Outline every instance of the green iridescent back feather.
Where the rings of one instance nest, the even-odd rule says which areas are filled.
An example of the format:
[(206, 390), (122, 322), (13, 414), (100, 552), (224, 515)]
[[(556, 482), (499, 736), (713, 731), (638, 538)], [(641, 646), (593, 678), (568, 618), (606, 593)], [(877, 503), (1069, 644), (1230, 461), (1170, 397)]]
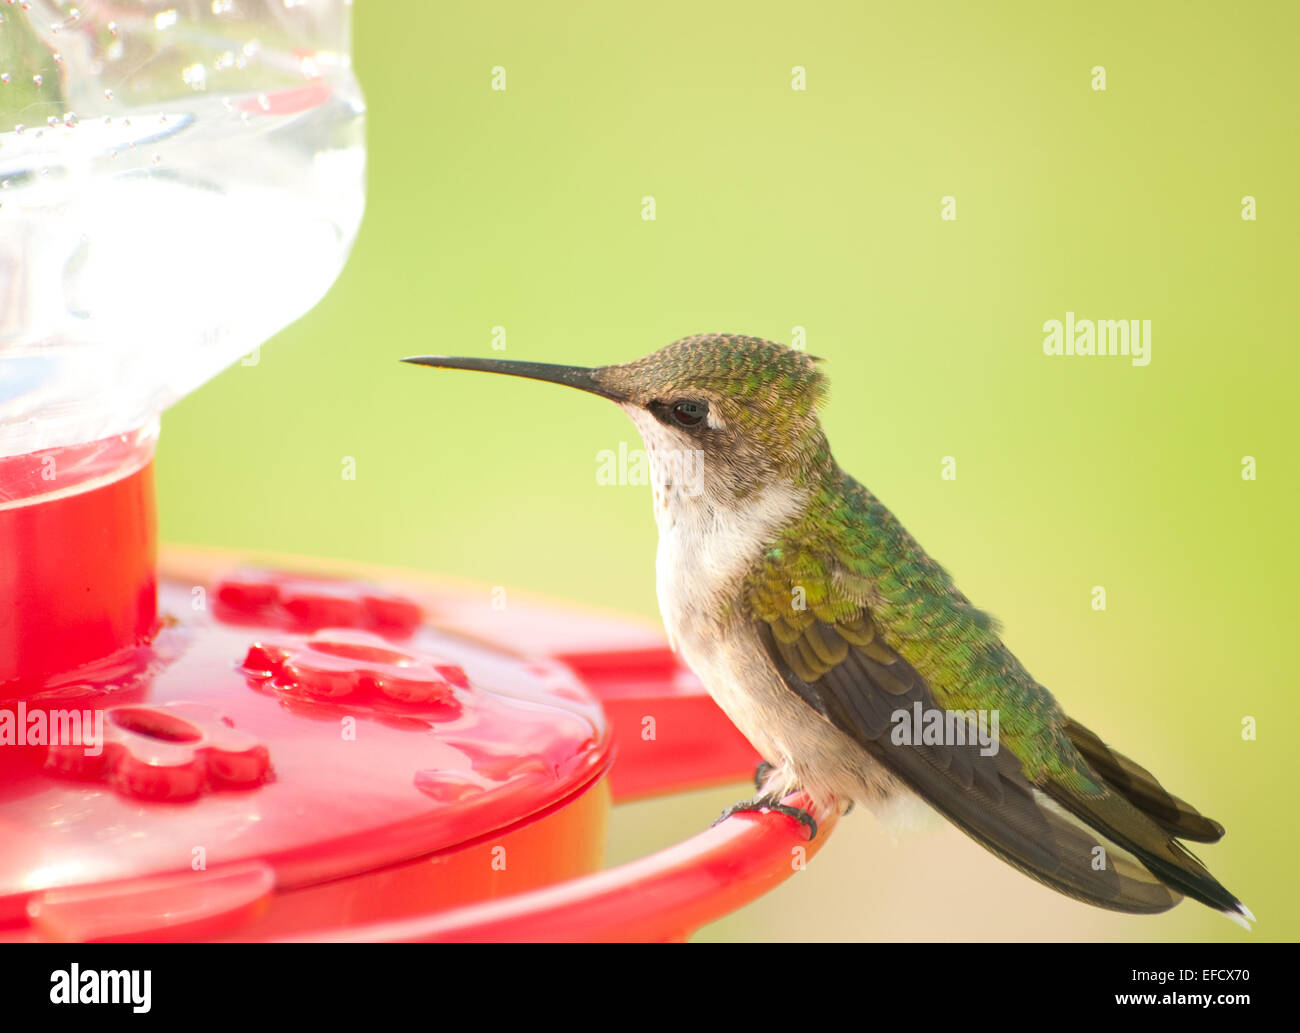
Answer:
[(811, 506), (782, 533), (747, 580), (743, 594), (751, 616), (801, 632), (818, 620), (837, 626), (851, 624), (866, 611), (882, 639), (925, 678), (938, 704), (951, 710), (999, 710), (1001, 742), (1020, 759), (1026, 776), (1037, 783), (1049, 777), (1084, 793), (1098, 790), (1065, 732), (1065, 715), (1047, 690), (1033, 679), (1001, 641), (995, 620), (969, 602), (942, 567), (929, 557), (884, 505), (855, 480), (832, 463)]

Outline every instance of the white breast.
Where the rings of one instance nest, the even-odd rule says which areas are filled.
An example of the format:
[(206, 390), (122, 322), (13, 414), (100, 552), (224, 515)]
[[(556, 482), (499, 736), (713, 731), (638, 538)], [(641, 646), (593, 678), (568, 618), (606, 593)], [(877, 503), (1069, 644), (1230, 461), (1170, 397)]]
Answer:
[(730, 604), (739, 598), (740, 586), (785, 525), (797, 515), (806, 499), (787, 486), (766, 488), (740, 506), (720, 504), (706, 498), (689, 498), (679, 491), (669, 490), (663, 504), (655, 504), (659, 536), (656, 564), (658, 600), (668, 633), (675, 642), (689, 637), (693, 626), (703, 633), (712, 628)]

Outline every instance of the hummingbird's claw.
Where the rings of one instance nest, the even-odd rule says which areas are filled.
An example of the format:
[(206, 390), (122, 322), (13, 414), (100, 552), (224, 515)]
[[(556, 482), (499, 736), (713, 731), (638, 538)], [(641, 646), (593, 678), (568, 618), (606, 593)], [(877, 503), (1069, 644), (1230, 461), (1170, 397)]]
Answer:
[(807, 827), (809, 831), (809, 842), (816, 838), (818, 830), (817, 823), (810, 813), (802, 809), (777, 803), (768, 806), (764, 809), (771, 810), (785, 815), (794, 819)]
[(772, 811), (783, 814), (794, 819), (809, 828), (809, 842), (817, 836), (818, 824), (811, 814), (802, 809), (786, 805), (769, 797), (760, 797), (752, 800), (740, 801), (727, 807), (712, 824), (716, 826), (735, 814), (756, 811)]
[(776, 766), (763, 759), (756, 767), (753, 780), (756, 789), (762, 790), (767, 779)]
[(760, 809), (754, 805), (753, 801), (740, 801), (725, 808), (717, 818), (711, 823), (711, 827), (715, 827), (728, 819), (737, 813)]

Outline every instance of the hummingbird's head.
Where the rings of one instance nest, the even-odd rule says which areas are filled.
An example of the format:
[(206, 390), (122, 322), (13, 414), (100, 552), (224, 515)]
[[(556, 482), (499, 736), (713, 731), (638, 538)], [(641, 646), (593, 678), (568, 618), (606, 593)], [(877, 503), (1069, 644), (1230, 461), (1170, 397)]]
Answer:
[(500, 360), (425, 356), (403, 360), (437, 367), (488, 371), (560, 383), (611, 399), (628, 413), (642, 434), (657, 489), (676, 488), (720, 502), (745, 496), (775, 482), (809, 485), (830, 464), (830, 453), (816, 413), (826, 393), (826, 379), (813, 356), (770, 341), (740, 335), (708, 334), (681, 339), (647, 356), (628, 363), (592, 368)]
[(688, 475), (692, 469), (703, 476), (703, 486), (741, 496), (760, 486), (781, 480), (804, 481), (830, 458), (816, 412), (828, 386), (816, 359), (803, 352), (760, 338), (710, 333), (682, 339), (638, 360), (593, 371), (600, 383), (611, 388), (640, 431), (653, 463), (659, 455), (666, 455)]

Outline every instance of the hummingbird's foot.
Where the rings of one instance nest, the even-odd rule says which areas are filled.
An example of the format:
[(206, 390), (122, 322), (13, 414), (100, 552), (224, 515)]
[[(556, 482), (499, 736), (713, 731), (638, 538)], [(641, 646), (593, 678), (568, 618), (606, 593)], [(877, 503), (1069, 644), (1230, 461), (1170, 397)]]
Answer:
[(752, 800), (740, 801), (727, 807), (713, 823), (714, 827), (737, 813), (760, 811), (772, 811), (783, 814), (794, 819), (809, 828), (809, 842), (816, 837), (818, 829), (817, 823), (810, 813), (802, 809), (786, 805), (771, 797), (760, 797)]
[(753, 778), (753, 782), (757, 790), (761, 791), (770, 775), (775, 769), (776, 766), (764, 760), (757, 765)]

